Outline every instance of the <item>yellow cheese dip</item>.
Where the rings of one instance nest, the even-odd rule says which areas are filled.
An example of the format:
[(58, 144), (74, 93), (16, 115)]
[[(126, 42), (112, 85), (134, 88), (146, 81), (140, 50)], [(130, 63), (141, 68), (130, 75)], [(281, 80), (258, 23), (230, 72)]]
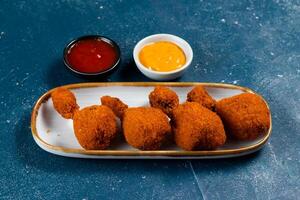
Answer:
[(152, 70), (157, 71), (163, 72), (172, 71), (177, 69), (183, 66), (186, 62), (186, 58), (184, 53), (182, 49), (177, 45), (171, 42), (163, 41), (158, 41), (160, 42), (151, 43), (143, 47), (139, 54), (139, 58), (142, 64), (146, 67)]

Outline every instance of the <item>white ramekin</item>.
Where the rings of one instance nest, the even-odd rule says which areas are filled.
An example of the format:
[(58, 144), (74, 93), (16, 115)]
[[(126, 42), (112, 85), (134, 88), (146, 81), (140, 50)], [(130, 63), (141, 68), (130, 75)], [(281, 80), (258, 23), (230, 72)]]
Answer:
[[(170, 80), (175, 79), (181, 76), (184, 72), (190, 65), (192, 61), (193, 57), (193, 52), (191, 46), (183, 39), (177, 36), (169, 34), (156, 34), (147, 37), (139, 41), (134, 48), (133, 53), (134, 60), (139, 70), (146, 76), (151, 79), (161, 81)], [(183, 51), (185, 53), (186, 59), (186, 63), (180, 68), (172, 71), (164, 72), (152, 71), (154, 70), (149, 69), (142, 64), (139, 59), (139, 54), (142, 48), (146, 45), (150, 43), (156, 42), (159, 41), (167, 41), (172, 42), (179, 46)]]

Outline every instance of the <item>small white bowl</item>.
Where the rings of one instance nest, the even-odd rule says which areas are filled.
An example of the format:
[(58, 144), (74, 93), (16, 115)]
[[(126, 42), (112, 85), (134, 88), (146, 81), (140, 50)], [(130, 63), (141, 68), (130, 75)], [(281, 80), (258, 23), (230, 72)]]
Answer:
[[(147, 37), (139, 41), (136, 45), (133, 51), (133, 55), (135, 63), (138, 68), (143, 74), (149, 78), (154, 80), (163, 81), (175, 79), (181, 76), (184, 72), (190, 65), (192, 61), (193, 57), (193, 52), (191, 46), (183, 39), (177, 36), (169, 34), (156, 34)], [(183, 51), (186, 57), (186, 62), (183, 66), (178, 69), (172, 71), (164, 72), (154, 71), (150, 69), (149, 69), (142, 64), (139, 59), (139, 54), (142, 48), (149, 43), (157, 42), (159, 41), (168, 41), (174, 43), (180, 47)]]

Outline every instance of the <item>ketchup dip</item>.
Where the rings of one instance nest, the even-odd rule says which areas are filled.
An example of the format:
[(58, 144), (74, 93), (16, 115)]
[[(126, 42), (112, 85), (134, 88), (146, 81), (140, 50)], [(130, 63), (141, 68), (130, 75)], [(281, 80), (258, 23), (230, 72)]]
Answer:
[(119, 63), (120, 57), (120, 53), (119, 48), (116, 43), (109, 39), (101, 36), (85, 36), (71, 42), (66, 48), (64, 54), (64, 60), (66, 65), (73, 71), (80, 74), (90, 75), (94, 75), (101, 74), (115, 67)]

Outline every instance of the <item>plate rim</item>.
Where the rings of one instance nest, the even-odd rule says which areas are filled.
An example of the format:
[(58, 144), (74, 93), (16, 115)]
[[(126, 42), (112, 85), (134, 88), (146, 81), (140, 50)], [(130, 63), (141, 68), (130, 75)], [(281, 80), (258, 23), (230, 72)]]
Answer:
[(31, 129), (32, 135), (36, 143), (38, 141), (44, 148), (48, 148), (54, 152), (59, 151), (66, 154), (75, 154), (89, 156), (87, 155), (96, 156), (120, 156), (118, 157), (134, 156), (138, 157), (145, 156), (167, 156), (175, 158), (182, 157), (196, 157), (200, 158), (209, 157), (231, 156), (236, 155), (235, 156), (247, 154), (247, 152), (252, 153), (262, 148), (262, 147), (267, 141), (270, 137), (272, 130), (272, 120), (271, 111), (269, 106), (265, 99), (259, 94), (249, 88), (237, 85), (224, 83), (206, 82), (90, 82), (88, 83), (80, 83), (70, 84), (59, 86), (67, 89), (90, 88), (95, 87), (118, 86), (129, 86), (148, 87), (161, 85), (163, 86), (184, 87), (200, 85), (207, 87), (214, 87), (232, 89), (238, 89), (244, 92), (253, 93), (261, 97), (265, 103), (269, 111), (270, 123), (270, 127), (266, 135), (258, 142), (254, 144), (248, 146), (235, 149), (231, 149), (205, 150), (192, 151), (176, 150), (153, 150), (149, 151), (133, 150), (87, 150), (83, 149), (69, 148), (58, 146), (52, 145), (43, 140), (39, 135), (36, 126), (36, 120), (38, 115), (38, 111), (42, 104), (50, 98), (50, 93), (58, 87), (49, 90), (41, 96), (39, 98), (35, 104), (32, 111), (31, 116)]

